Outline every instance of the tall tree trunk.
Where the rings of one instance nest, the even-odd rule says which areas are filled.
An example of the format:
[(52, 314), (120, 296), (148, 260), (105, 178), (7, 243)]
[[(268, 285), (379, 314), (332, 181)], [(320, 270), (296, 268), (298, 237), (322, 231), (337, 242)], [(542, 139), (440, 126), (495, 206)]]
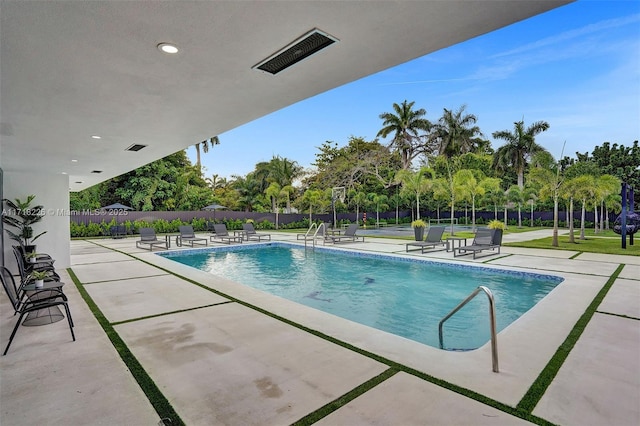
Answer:
[(559, 246), (558, 237), (558, 197), (554, 195), (554, 223), (553, 230), (552, 245), (553, 247), (557, 247)]
[(509, 228), (508, 227), (508, 210), (506, 205), (505, 203), (504, 212), (504, 221), (505, 229)]
[(594, 234), (597, 234), (598, 232), (598, 204), (596, 203), (594, 203)]
[(472, 200), (472, 232), (475, 232), (476, 230), (476, 225), (475, 206), (475, 197), (473, 197)]
[(450, 223), (451, 221), (450, 230), (450, 235), (453, 236), (454, 236), (454, 220), (453, 220), (455, 212), (455, 198), (452, 197), (451, 202), (451, 208)]
[(581, 221), (581, 230), (579, 239), (581, 240), (585, 240), (585, 229), (586, 209), (586, 200), (582, 200)]
[(531, 205), (531, 212), (530, 227), (533, 227), (534, 225), (534, 206), (532, 202)]
[(521, 170), (518, 170), (517, 181), (518, 186), (520, 189), (520, 190), (524, 189), (524, 168), (521, 168)]
[(569, 242), (571, 243), (575, 243), (574, 232), (573, 214), (574, 204), (573, 198), (570, 199), (569, 208)]
[(522, 218), (521, 209), (521, 205), (522, 204), (518, 203), (518, 228), (522, 228)]
[(195, 145), (197, 157), (196, 161), (196, 165), (200, 170), (201, 168), (201, 158), (200, 143), (195, 144)]

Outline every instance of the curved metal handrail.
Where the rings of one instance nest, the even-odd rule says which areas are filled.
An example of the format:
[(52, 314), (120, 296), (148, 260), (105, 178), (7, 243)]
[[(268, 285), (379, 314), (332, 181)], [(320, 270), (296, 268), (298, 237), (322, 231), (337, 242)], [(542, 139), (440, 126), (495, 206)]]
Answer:
[(491, 332), (492, 363), (493, 372), (499, 373), (498, 360), (497, 339), (495, 309), (494, 298), (490, 289), (484, 286), (478, 286), (467, 298), (458, 305), (439, 322), (439, 344), (441, 349), (443, 349), (443, 335), (442, 328), (445, 321), (447, 320), (457, 312), (477, 295), (482, 290), (487, 296), (489, 300), (490, 334)]

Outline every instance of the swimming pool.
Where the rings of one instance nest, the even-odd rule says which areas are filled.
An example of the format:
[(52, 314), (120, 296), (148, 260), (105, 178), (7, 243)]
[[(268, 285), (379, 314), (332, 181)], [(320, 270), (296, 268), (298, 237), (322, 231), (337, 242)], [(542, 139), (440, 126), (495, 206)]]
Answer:
[[(284, 298), (369, 326), (438, 348), (438, 322), (480, 284), (489, 287), (495, 296), (497, 329), (502, 330), (531, 308), (564, 279), (556, 276), (536, 274), (381, 255), (322, 248), (307, 250), (297, 245), (276, 242), (159, 253), (160, 255), (181, 263)], [(444, 348), (466, 350), (478, 348), (489, 340), (488, 303), (486, 297), (477, 297), (446, 322), (444, 329)]]

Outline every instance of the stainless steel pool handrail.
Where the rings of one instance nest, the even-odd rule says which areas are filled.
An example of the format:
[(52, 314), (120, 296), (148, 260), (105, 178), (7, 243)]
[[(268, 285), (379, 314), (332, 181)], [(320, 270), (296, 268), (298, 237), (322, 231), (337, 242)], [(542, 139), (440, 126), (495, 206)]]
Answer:
[(439, 344), (441, 349), (444, 349), (443, 340), (443, 335), (442, 328), (445, 321), (447, 320), (457, 312), (477, 295), (481, 290), (487, 295), (489, 302), (490, 331), (491, 335), (492, 363), (493, 372), (499, 373), (496, 325), (495, 306), (493, 294), (490, 289), (484, 286), (478, 286), (467, 298), (458, 305), (439, 322)]
[[(312, 240), (312, 248), (315, 248), (315, 245), (317, 236), (321, 229), (325, 231), (326, 233), (326, 226), (324, 223), (320, 223), (320, 225), (315, 224), (317, 223), (312, 223), (310, 227), (304, 236), (305, 246), (305, 250), (307, 246), (307, 241), (310, 239)], [(312, 237), (313, 238), (309, 238), (309, 233), (315, 228), (316, 228), (315, 232), (314, 232)]]

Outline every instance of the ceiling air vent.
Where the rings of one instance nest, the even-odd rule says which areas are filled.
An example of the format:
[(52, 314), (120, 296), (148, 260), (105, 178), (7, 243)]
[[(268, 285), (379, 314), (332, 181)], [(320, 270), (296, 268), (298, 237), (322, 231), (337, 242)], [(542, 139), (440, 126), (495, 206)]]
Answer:
[(103, 172), (100, 170), (94, 170), (90, 172), (93, 174), (98, 174)]
[(136, 144), (132, 144), (132, 145), (125, 149), (125, 150), (129, 151), (133, 151), (135, 152), (139, 151), (147, 146), (147, 145)]
[(285, 47), (276, 53), (253, 67), (273, 74), (276, 74), (332, 44), (339, 40), (321, 31), (314, 29), (289, 45)]

